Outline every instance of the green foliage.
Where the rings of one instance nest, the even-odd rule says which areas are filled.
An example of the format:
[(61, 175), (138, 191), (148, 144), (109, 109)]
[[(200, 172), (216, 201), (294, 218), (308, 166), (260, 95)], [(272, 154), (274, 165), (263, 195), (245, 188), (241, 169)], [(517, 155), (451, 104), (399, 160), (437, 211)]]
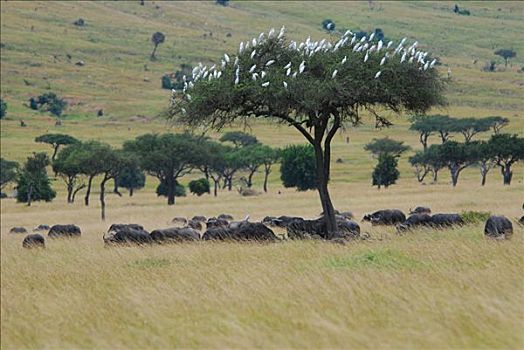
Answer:
[(240, 131), (230, 131), (232, 132), (227, 132), (222, 135), (220, 139), (221, 142), (229, 142), (233, 143), (236, 147), (243, 147), (258, 144), (258, 142), (257, 138), (253, 135), (248, 134)]
[(365, 145), (364, 148), (367, 152), (368, 151), (374, 155), (379, 157), (385, 154), (390, 155), (394, 157), (398, 157), (404, 152), (410, 149), (410, 146), (404, 145), (404, 141), (396, 141), (387, 137), (385, 138), (377, 139), (373, 139), (373, 141)]
[(45, 153), (36, 153), (32, 156), (28, 157), (26, 162), (17, 180), (17, 201), (22, 202), (40, 201), (38, 200), (50, 201), (55, 198), (56, 192), (51, 188), (49, 179), (46, 172), (45, 168), (50, 164), (49, 159)]
[(492, 129), (494, 133), (494, 134), (498, 134), (502, 128), (508, 125), (509, 123), (509, 119), (504, 117), (498, 116), (488, 116), (490, 117), (485, 117), (486, 123), (488, 123)]
[(398, 162), (395, 156), (391, 154), (387, 153), (383, 153), (379, 155), (378, 162), (372, 174), (372, 185), (380, 187), (383, 186), (387, 187), (393, 184), (395, 184), (400, 174), (397, 168)]
[(199, 179), (190, 181), (189, 184), (189, 188), (190, 192), (197, 195), (198, 196), (200, 196), (206, 193), (210, 193), (210, 186), (209, 181), (205, 178), (201, 178)]
[(156, 32), (152, 35), (151, 40), (154, 45), (154, 48), (151, 54), (151, 58), (152, 60), (156, 58), (155, 55), (158, 45), (164, 42), (165, 40), (165, 35), (161, 32)]
[(281, 153), (281, 177), (284, 187), (295, 187), (300, 191), (304, 191), (317, 188), (315, 153), (313, 147), (309, 145), (292, 145), (283, 149)]
[(0, 189), (2, 189), (9, 183), (15, 181), (17, 174), (17, 172), (19, 165), (17, 162), (7, 160), (3, 158), (0, 158)]
[(31, 97), (29, 101), (31, 109), (40, 110), (48, 112), (58, 117), (60, 117), (63, 111), (67, 106), (67, 102), (59, 97), (53, 92), (49, 92), (41, 95), (36, 98)]
[(490, 212), (468, 211), (462, 211), (460, 214), (465, 224), (470, 225), (478, 224), (486, 222), (487, 219), (492, 215)]
[(517, 55), (515, 51), (511, 49), (500, 49), (496, 51), (495, 50), (494, 54), (499, 56), (503, 58), (505, 62), (505, 66), (507, 66), (509, 60)]
[(483, 132), (490, 130), (492, 124), (492, 120), (484, 118), (479, 119), (475, 118), (462, 118), (460, 119), (450, 119), (451, 123), (451, 131), (461, 133), (464, 137), (466, 143), (471, 141), (472, 137), (478, 133)]
[(118, 176), (118, 185), (130, 191), (130, 195), (137, 189), (143, 188), (145, 185), (146, 177), (144, 172), (140, 169), (138, 163), (138, 159), (137, 161), (122, 169)]
[(82, 173), (83, 164), (81, 163), (82, 159), (78, 156), (82, 151), (83, 145), (78, 142), (70, 145), (59, 152), (56, 158), (52, 163), (53, 171), (65, 181), (67, 188), (67, 199), (68, 203), (72, 203), (74, 200), (73, 192), (77, 192), (85, 186), (83, 182), (79, 182), (79, 178)]
[(0, 100), (0, 119), (2, 119), (6, 116), (7, 112), (7, 104), (1, 97)]
[(162, 76), (161, 81), (161, 87), (164, 89), (172, 89), (172, 81), (170, 76), (166, 74)]
[[(161, 181), (157, 187), (155, 193), (156, 191), (157, 196), (169, 197), (168, 196), (168, 188), (167, 184), (163, 181)], [(175, 188), (174, 193), (176, 197), (185, 197), (186, 195), (186, 191), (184, 186), (177, 181), (175, 181)]]
[(53, 152), (51, 160), (54, 161), (59, 148), (62, 145), (68, 145), (75, 144), (80, 142), (79, 140), (69, 135), (63, 134), (45, 134), (35, 138), (35, 142), (44, 143), (50, 144), (53, 148)]

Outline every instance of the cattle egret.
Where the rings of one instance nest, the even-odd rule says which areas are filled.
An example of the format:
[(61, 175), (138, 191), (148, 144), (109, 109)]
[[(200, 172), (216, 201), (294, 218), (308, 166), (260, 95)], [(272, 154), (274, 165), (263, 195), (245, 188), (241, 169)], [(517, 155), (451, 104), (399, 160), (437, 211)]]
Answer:
[(255, 47), (256, 47), (257, 43), (256, 39), (254, 37), (252, 40), (252, 46)]
[(369, 50), (370, 53), (374, 52), (376, 48), (376, 46), (374, 45), (372, 45)]
[(261, 74), (261, 78), (264, 78), (265, 77), (267, 73), (264, 71), (262, 71)]
[(344, 34), (343, 36), (347, 36), (352, 34), (351, 30), (347, 30)]
[(259, 35), (258, 40), (259, 43), (261, 43), (264, 37), (264, 33), (262, 31)]
[(332, 74), (332, 78), (333, 80), (336, 76), (338, 72), (336, 69), (335, 69)]
[(436, 63), (437, 60), (435, 59), (433, 59), (430, 64), (430, 68), (433, 68)]
[(185, 108), (181, 108), (182, 113), (185, 114), (186, 114), (186, 109)]
[(344, 64), (347, 60), (347, 56), (344, 56), (344, 57), (341, 62), (341, 64)]
[(268, 66), (272, 65), (275, 61), (276, 60), (269, 60), (266, 64), (266, 66)]
[(364, 62), (366, 62), (368, 60), (369, 56), (369, 55), (367, 52), (364, 58)]
[(380, 63), (381, 66), (385, 64), (386, 60), (386, 57), (383, 57)]
[(285, 27), (283, 25), (281, 28), (278, 36), (277, 39), (281, 39), (283, 36), (285, 31)]
[(292, 78), (296, 78), (298, 72), (294, 72), (296, 73), (293, 73)]
[(255, 72), (252, 76), (252, 80), (255, 81), (257, 80), (258, 74), (256, 73)]
[(253, 73), (256, 68), (256, 64), (254, 65), (249, 69), (249, 73)]
[(370, 43), (373, 39), (375, 35), (375, 33), (372, 33), (370, 36), (368, 41), (370, 41)]
[(253, 50), (250, 56), (251, 59), (253, 59), (256, 53), (256, 50)]
[(268, 34), (268, 37), (271, 38), (273, 37), (275, 30), (274, 28), (271, 28)]
[(236, 57), (234, 62), (234, 66), (238, 66), (239, 60), (239, 59), (240, 58)]
[(430, 62), (426, 62), (424, 66), (424, 70), (427, 70), (429, 68)]
[(411, 63), (413, 63), (414, 59), (413, 55), (409, 60), (408, 62)]
[[(194, 86), (193, 82), (189, 82), (188, 86), (190, 87), (188, 88), (193, 88)], [(221, 72), (219, 72), (219, 77), (221, 74)]]
[[(222, 73), (220, 70), (217, 74), (217, 79), (221, 77)], [(193, 86), (193, 85), (191, 82), (190, 85), (191, 89)]]
[(387, 45), (388, 50), (393, 44), (393, 41), (389, 41)]
[(285, 89), (286, 87), (286, 90), (288, 86), (287, 82), (284, 81), (283, 84)]
[(381, 75), (381, 71), (377, 72), (375, 75), (375, 79), (376, 79)]
[(289, 76), (291, 72), (291, 68), (288, 68), (286, 74), (286, 76)]
[(270, 83), (268, 82), (266, 82), (260, 85), (263, 87), (265, 87), (269, 86)]
[(380, 51), (383, 46), (383, 44), (382, 40), (380, 40), (377, 45), (377, 51)]
[(405, 42), (407, 39), (405, 36), (401, 41), (399, 45), (400, 46), (402, 46)]
[(191, 99), (191, 95), (187, 94), (186, 93), (186, 97), (188, 101), (191, 101), (192, 97)]
[(221, 60), (221, 68), (224, 69), (226, 65), (226, 62), (223, 60)]
[(370, 45), (366, 43), (366, 44), (363, 45), (362, 50), (367, 50), (369, 46)]
[(202, 77), (204, 80), (207, 76), (209, 72), (206, 71), (203, 75)]
[(290, 61), (286, 66), (282, 67), (285, 69), (289, 69), (291, 67), (292, 63)]
[(243, 52), (244, 48), (244, 42), (241, 42), (239, 48), (239, 53), (241, 54)]
[(305, 67), (305, 61), (302, 61), (299, 67), (299, 73), (302, 73), (304, 71)]
[(224, 54), (224, 58), (227, 64), (228, 63), (230, 62), (230, 59), (228, 55), (226, 54)]
[(235, 79), (234, 83), (236, 86), (239, 82), (239, 76), (237, 75)]
[(361, 43), (365, 41), (366, 40), (366, 36), (363, 36), (360, 41)]
[(194, 76), (196, 73), (199, 69), (199, 67), (197, 66), (193, 68), (192, 73)]
[(353, 36), (351, 41), (351, 45), (353, 45), (355, 42), (357, 38), (355, 37), (357, 36)]

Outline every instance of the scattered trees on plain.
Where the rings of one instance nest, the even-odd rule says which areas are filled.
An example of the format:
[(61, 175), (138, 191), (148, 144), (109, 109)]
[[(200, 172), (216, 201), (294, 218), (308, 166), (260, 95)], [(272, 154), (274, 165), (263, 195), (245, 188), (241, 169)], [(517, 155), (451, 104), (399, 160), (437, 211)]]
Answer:
[(46, 168), (50, 163), (48, 156), (44, 153), (34, 153), (32, 156), (28, 157), (17, 179), (17, 201), (26, 203), (29, 207), (33, 201), (40, 201), (38, 200), (50, 201), (55, 198), (56, 192), (51, 188), (50, 181), (47, 175)]
[(80, 142), (77, 139), (69, 135), (63, 134), (45, 134), (35, 138), (35, 142), (44, 143), (51, 145), (53, 149), (53, 152), (51, 157), (51, 161), (54, 161), (60, 146), (75, 144)]
[(35, 98), (31, 97), (29, 101), (29, 105), (31, 109), (44, 111), (49, 112), (57, 117), (60, 117), (63, 111), (67, 106), (67, 102), (63, 99), (62, 99), (53, 92), (47, 92)]
[(400, 174), (397, 168), (398, 164), (398, 159), (402, 153), (410, 149), (410, 147), (406, 145), (401, 141), (397, 141), (386, 137), (387, 138), (375, 139), (364, 146), (364, 149), (368, 151), (378, 158), (378, 162), (372, 174), (372, 185), (381, 188), (381, 186), (388, 187), (396, 182)]
[(494, 52), (494, 54), (503, 58), (505, 62), (505, 66), (506, 68), (510, 59), (516, 57), (516, 53), (514, 50), (510, 49), (499, 49)]

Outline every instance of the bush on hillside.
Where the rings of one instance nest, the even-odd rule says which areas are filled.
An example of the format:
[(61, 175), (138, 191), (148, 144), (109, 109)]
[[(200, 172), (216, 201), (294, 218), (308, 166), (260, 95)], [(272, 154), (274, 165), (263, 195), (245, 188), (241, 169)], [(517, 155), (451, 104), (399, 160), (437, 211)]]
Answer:
[(200, 196), (206, 193), (210, 193), (210, 186), (209, 181), (205, 178), (201, 178), (199, 179), (190, 181), (189, 184), (189, 188), (191, 193), (195, 194), (198, 196)]

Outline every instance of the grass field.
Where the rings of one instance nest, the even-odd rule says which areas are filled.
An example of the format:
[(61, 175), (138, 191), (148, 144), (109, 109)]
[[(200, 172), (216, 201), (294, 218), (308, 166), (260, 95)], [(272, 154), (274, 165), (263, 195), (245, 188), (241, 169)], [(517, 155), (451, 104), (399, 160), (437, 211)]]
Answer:
[[(378, 228), (362, 223), (362, 230), (372, 238), (343, 245), (314, 241), (267, 244), (200, 243), (136, 248), (105, 249), (101, 237), (111, 223), (140, 223), (148, 230), (167, 227), (174, 216), (215, 215), (223, 212), (258, 220), (267, 215), (298, 215), (313, 218), (321, 211), (317, 193), (281, 188), (277, 165), (270, 177), (270, 193), (255, 197), (242, 197), (236, 192), (221, 191), (216, 199), (210, 196), (177, 198), (177, 205), (170, 207), (153, 193), (158, 182), (149, 177), (145, 188), (131, 198), (108, 195), (107, 222), (100, 222), (97, 186), (88, 208), (80, 200), (67, 206), (62, 180), (52, 179), (59, 196), (51, 203), (36, 202), (30, 208), (11, 199), (1, 200), (1, 349), (48, 348), (52, 349), (81, 348), (480, 348), (524, 349), (524, 229), (517, 225), (511, 241), (484, 240), (482, 223), (445, 231), (423, 230), (398, 236), (392, 228)], [(417, 40), (443, 60), (442, 73), (451, 68), (453, 81), (447, 94), (450, 104), (441, 112), (459, 117), (501, 115), (511, 119), (506, 131), (524, 135), (524, 42), (524, 4), (517, 2), (465, 2), (461, 5), (473, 12), (469, 17), (454, 15), (451, 2), (355, 2), (232, 1), (229, 7), (216, 6), (213, 2), (147, 2), (141, 7), (138, 1), (108, 2), (41, 2), (1, 1), (1, 97), (8, 102), (8, 118), (0, 122), (1, 157), (21, 162), (34, 151), (51, 151), (45, 146), (32, 141), (45, 132), (68, 133), (83, 140), (96, 139), (119, 147), (123, 141), (148, 132), (181, 131), (157, 117), (167, 107), (170, 91), (160, 89), (160, 77), (183, 63), (214, 62), (225, 51), (236, 50), (238, 42), (285, 24), (292, 39), (329, 37), (320, 28), (320, 21), (331, 17), (339, 28), (370, 30), (380, 26), (389, 37)], [(400, 159), (401, 180), (389, 189), (380, 191), (370, 186), (370, 175), (375, 161), (362, 147), (373, 138), (387, 136), (404, 141), (416, 150), (421, 148), (416, 134), (407, 131), (407, 116), (392, 116), (395, 126), (385, 130), (375, 130), (370, 122), (337, 136), (332, 147), (334, 161), (330, 188), (336, 209), (353, 211), (359, 221), (364, 213), (385, 207), (406, 210), (417, 205), (429, 205), (435, 212), (488, 211), (512, 218), (521, 217), (524, 198), (524, 166), (517, 164), (512, 186), (503, 186), (499, 169), (490, 171), (487, 185), (481, 188), (478, 168), (465, 169), (456, 188), (450, 187), (448, 171), (442, 170), (437, 184), (418, 184), (405, 156)], [(80, 240), (48, 240), (46, 251), (26, 251), (20, 246), (23, 236), (8, 233), (11, 227), (74, 222), (83, 229)], [(23, 106), (30, 97), (48, 91), (56, 92), (71, 102), (60, 127), (56, 127), (54, 118)], [(252, 131), (262, 142), (274, 146), (304, 142), (295, 131), (263, 121), (252, 123)], [(158, 48), (158, 61), (149, 61), (151, 33), (159, 30), (166, 34), (166, 42)], [(506, 69), (492, 51), (510, 46), (518, 53)], [(499, 72), (487, 73), (480, 69), (490, 59), (498, 60)], [(81, 16), (88, 24), (80, 29), (71, 23)], [(87, 63), (82, 68), (73, 64), (80, 59)], [(262, 188), (259, 174), (254, 187)], [(105, 117), (94, 116), (103, 107)], [(183, 183), (200, 174), (181, 179)], [(21, 129), (19, 120), (29, 125)]]

